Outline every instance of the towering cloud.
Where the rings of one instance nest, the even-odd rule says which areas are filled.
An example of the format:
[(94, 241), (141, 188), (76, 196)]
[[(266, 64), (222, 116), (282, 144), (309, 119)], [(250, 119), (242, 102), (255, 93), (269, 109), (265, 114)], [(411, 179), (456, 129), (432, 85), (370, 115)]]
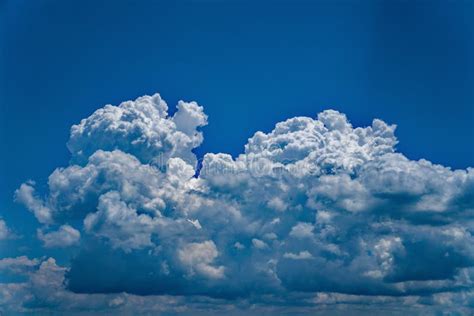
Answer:
[[(207, 124), (207, 117), (197, 103), (179, 101), (175, 116), (168, 116), (166, 103), (156, 94), (115, 106), (107, 105), (72, 127), (68, 146), (72, 156), (70, 166), (56, 169), (49, 177), (46, 197), (40, 200), (32, 182), (25, 183), (16, 191), (16, 199), (33, 212), (39, 221), (49, 226), (37, 234), (46, 247), (75, 246), (80, 250), (63, 273), (68, 288), (61, 290), (71, 295), (107, 294), (125, 292), (136, 295), (176, 295), (224, 300), (230, 299), (249, 300), (260, 304), (317, 306), (336, 303), (386, 304), (403, 301), (411, 307), (421, 304), (433, 305), (450, 302), (468, 306), (471, 301), (474, 254), (473, 226), (474, 196), (474, 169), (454, 170), (422, 160), (412, 161), (396, 151), (395, 126), (376, 119), (367, 127), (354, 128), (344, 114), (329, 109), (318, 114), (317, 118), (296, 117), (277, 124), (271, 133), (256, 132), (245, 146), (245, 151), (235, 159), (225, 153), (205, 154), (199, 172), (193, 150), (204, 140), (199, 128)], [(73, 229), (70, 222), (81, 223)]]

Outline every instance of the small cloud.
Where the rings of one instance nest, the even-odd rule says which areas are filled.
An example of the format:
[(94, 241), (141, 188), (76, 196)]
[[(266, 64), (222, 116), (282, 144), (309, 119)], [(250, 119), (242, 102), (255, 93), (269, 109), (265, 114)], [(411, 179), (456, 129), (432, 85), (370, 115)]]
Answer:
[(78, 244), (80, 240), (80, 232), (72, 227), (68, 225), (61, 225), (57, 231), (47, 232), (49, 233), (44, 233), (39, 228), (37, 232), (37, 237), (41, 240), (46, 248), (65, 247), (73, 246)]
[(13, 258), (6, 258), (0, 259), (0, 271), (5, 271), (17, 274), (24, 274), (29, 272), (39, 265), (40, 261), (37, 259), (30, 259), (25, 256), (20, 256)]
[(187, 221), (193, 225), (196, 229), (202, 229), (202, 225), (201, 227), (199, 220), (196, 219), (196, 220), (187, 219)]
[(252, 244), (255, 248), (259, 249), (263, 249), (268, 247), (268, 245), (263, 241), (259, 239), (253, 238), (252, 240)]
[(5, 221), (6, 220), (0, 219), (0, 240), (14, 239), (16, 236), (7, 225)]
[(284, 254), (284, 258), (286, 258), (296, 260), (304, 260), (311, 259), (314, 257), (307, 251), (302, 251), (298, 253), (286, 253)]
[(34, 188), (35, 182), (31, 181), (22, 184), (19, 189), (15, 190), (15, 200), (25, 205), (35, 216), (40, 223), (51, 223), (52, 219), (52, 213), (51, 209), (46, 206), (42, 200), (35, 196), (35, 190)]
[(302, 239), (303, 238), (309, 238), (313, 236), (313, 231), (314, 227), (312, 224), (308, 223), (301, 222), (291, 228), (290, 235), (296, 238)]
[(245, 248), (245, 246), (241, 243), (239, 242), (235, 242), (234, 245), (235, 248), (241, 250)]

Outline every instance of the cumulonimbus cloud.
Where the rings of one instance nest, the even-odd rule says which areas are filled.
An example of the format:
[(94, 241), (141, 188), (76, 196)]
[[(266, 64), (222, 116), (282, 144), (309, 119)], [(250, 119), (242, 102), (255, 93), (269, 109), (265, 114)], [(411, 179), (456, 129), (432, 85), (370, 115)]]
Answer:
[[(419, 301), (463, 293), (471, 293), (474, 259), (473, 221), (474, 201), (474, 169), (455, 170), (423, 160), (413, 161), (396, 152), (395, 126), (376, 119), (367, 127), (353, 127), (344, 114), (330, 109), (318, 114), (317, 118), (297, 117), (278, 123), (270, 133), (257, 132), (245, 146), (245, 151), (236, 158), (224, 153), (205, 154), (199, 169), (192, 150), (202, 143), (204, 137), (198, 129), (207, 124), (207, 116), (197, 103), (180, 101), (176, 113), (169, 117), (165, 102), (157, 94), (122, 103), (118, 106), (107, 105), (72, 127), (68, 147), (72, 154), (71, 165), (56, 169), (48, 179), (49, 192), (44, 200), (35, 193), (34, 182), (26, 182), (16, 192), (16, 199), (33, 212), (40, 222), (52, 227), (60, 226), (58, 232), (38, 235), (49, 246), (74, 246), (80, 249), (65, 274), (69, 291), (77, 293), (129, 293), (139, 295), (196, 295), (219, 299), (252, 298), (258, 301), (280, 296), (288, 304), (294, 304), (298, 293), (315, 294), (314, 304), (377, 298), (415, 297)], [(52, 233), (67, 237), (66, 243), (57, 243)]]

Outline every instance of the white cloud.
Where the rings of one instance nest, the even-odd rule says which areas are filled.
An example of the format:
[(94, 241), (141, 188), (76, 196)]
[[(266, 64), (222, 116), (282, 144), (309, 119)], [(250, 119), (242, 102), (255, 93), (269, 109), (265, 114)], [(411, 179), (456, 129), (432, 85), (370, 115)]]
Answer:
[(202, 229), (202, 227), (199, 222), (199, 220), (195, 220), (187, 219), (187, 221), (191, 223), (196, 229)]
[(5, 221), (6, 220), (0, 219), (0, 240), (5, 240), (13, 237), (13, 234), (10, 229), (7, 225)]
[(45, 206), (42, 200), (41, 200), (35, 196), (34, 182), (30, 181), (31, 182), (23, 183), (20, 188), (15, 191), (15, 199), (19, 202), (24, 204), (28, 209), (32, 211), (37, 219), (41, 223), (51, 223), (52, 214), (51, 209)]
[(4, 258), (0, 259), (0, 270), (5, 271), (9, 271), (15, 273), (25, 273), (35, 267), (40, 263), (37, 259), (29, 259), (28, 257), (24, 256), (18, 256), (20, 257), (12, 258)]
[(207, 125), (207, 116), (204, 112), (203, 107), (198, 105), (196, 102), (189, 102), (179, 101), (177, 107), (177, 111), (171, 120), (175, 123), (177, 130), (178, 130), (183, 132), (192, 138), (195, 138), (196, 146), (202, 142), (202, 134), (196, 133), (196, 129), (203, 126)]
[(41, 240), (46, 248), (63, 247), (67, 247), (75, 245), (79, 243), (80, 239), (80, 232), (76, 229), (67, 224), (59, 227), (59, 230), (46, 233), (45, 234), (42, 230), (38, 229), (37, 233), (37, 237)]
[(234, 247), (237, 249), (241, 250), (245, 248), (245, 247), (242, 243), (238, 242), (235, 242)]
[(257, 249), (264, 249), (268, 247), (266, 243), (263, 241), (259, 239), (255, 238), (253, 238), (252, 241), (252, 245)]
[(404, 249), (402, 241), (399, 237), (385, 237), (378, 241), (374, 246), (374, 251), (380, 263), (380, 271), (383, 276), (387, 275), (393, 267), (394, 263), (394, 255), (395, 251), (402, 252)]
[[(33, 212), (41, 223), (63, 225), (57, 232), (42, 233), (50, 227), (40, 230), (40, 238), (50, 245), (61, 239), (66, 240), (62, 245), (77, 244), (79, 249), (66, 276), (68, 285), (85, 292), (126, 291), (136, 294), (200, 295), (210, 297), (250, 297), (256, 301), (281, 293), (289, 299), (298, 293), (327, 293), (328, 301), (346, 301), (351, 299), (337, 295), (352, 295), (363, 302), (368, 297), (388, 297), (400, 303), (395, 297), (458, 291), (472, 288), (468, 270), (474, 266), (474, 222), (470, 215), (474, 207), (474, 169), (454, 170), (422, 160), (412, 161), (396, 151), (395, 127), (376, 119), (367, 127), (353, 127), (344, 114), (331, 110), (320, 113), (317, 118), (297, 117), (277, 124), (270, 133), (257, 132), (245, 146), (245, 152), (235, 158), (225, 153), (205, 154), (200, 172), (196, 175), (193, 151), (203, 140), (198, 128), (207, 124), (207, 117), (197, 103), (180, 102), (176, 114), (169, 118), (166, 105), (157, 94), (100, 109), (72, 129), (68, 145), (72, 153), (72, 164), (55, 170), (49, 177), (47, 194), (43, 200), (35, 193), (32, 182), (24, 184), (16, 191), (16, 199)], [(65, 225), (82, 221), (82, 226), (71, 230)], [(99, 276), (104, 280), (101, 284), (94, 282)], [(112, 305), (121, 305), (119, 297)]]
[(298, 253), (286, 253), (282, 256), (285, 258), (287, 258), (295, 260), (304, 260), (311, 259), (314, 257), (307, 251), (302, 251)]
[(217, 258), (219, 254), (215, 245), (213, 241), (205, 241), (201, 243), (190, 243), (184, 246), (178, 250), (178, 257), (182, 264), (183, 264), (187, 267), (190, 274), (192, 275), (196, 273), (203, 275), (210, 278), (220, 278), (224, 277), (224, 267), (220, 266), (216, 267), (212, 265), (213, 261)]
[(117, 149), (135, 156), (142, 162), (162, 165), (171, 157), (180, 157), (193, 164), (196, 156), (190, 151), (201, 144), (203, 137), (196, 129), (207, 124), (207, 118), (200, 107), (194, 102), (188, 103), (180, 101), (178, 105), (178, 110), (172, 118), (168, 117), (167, 106), (158, 93), (152, 96), (144, 96), (132, 101), (126, 101), (117, 106), (107, 105), (72, 127), (68, 147), (72, 154), (74, 160), (80, 163), (86, 162), (88, 157), (99, 149), (111, 151)]
[(309, 223), (304, 223), (302, 222), (292, 227), (289, 235), (293, 237), (302, 239), (303, 238), (309, 238), (313, 237), (313, 232), (314, 226)]
[(88, 214), (84, 220), (84, 226), (87, 232), (93, 233), (98, 236), (106, 237), (113, 243), (114, 247), (120, 247), (127, 251), (134, 249), (139, 249), (143, 247), (152, 245), (151, 234), (158, 224), (158, 221), (146, 214), (138, 214), (136, 209), (130, 207), (120, 199), (120, 194), (116, 191), (111, 191), (101, 196), (99, 202), (96, 212)]

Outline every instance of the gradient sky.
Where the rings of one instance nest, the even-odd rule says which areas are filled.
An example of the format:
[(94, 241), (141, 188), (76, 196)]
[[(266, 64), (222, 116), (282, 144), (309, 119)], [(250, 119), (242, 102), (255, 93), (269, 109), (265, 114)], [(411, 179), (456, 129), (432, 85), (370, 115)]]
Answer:
[[(468, 1), (262, 1), (145, 1), (23, 1), (3, 0), (0, 4), (0, 213), (22, 238), (2, 246), (2, 256), (16, 256), (27, 252), (32, 256), (44, 254), (34, 237), (37, 224), (32, 214), (13, 201), (14, 192), (25, 180), (34, 179), (43, 193), (48, 175), (58, 166), (67, 166), (70, 156), (65, 145), (69, 136), (69, 128), (105, 104), (115, 104), (146, 94), (160, 93), (173, 111), (178, 100), (197, 101), (209, 116), (209, 125), (203, 128), (205, 141), (196, 151), (199, 157), (208, 152), (227, 152), (235, 156), (242, 152), (247, 139), (259, 130), (269, 132), (277, 122), (296, 116), (315, 116), (324, 109), (331, 108), (344, 112), (355, 126), (367, 126), (374, 117), (397, 125), (398, 149), (411, 159), (423, 158), (454, 168), (465, 168), (474, 164), (474, 2)], [(67, 261), (68, 251), (46, 250), (46, 254), (56, 256), (61, 263)]]

